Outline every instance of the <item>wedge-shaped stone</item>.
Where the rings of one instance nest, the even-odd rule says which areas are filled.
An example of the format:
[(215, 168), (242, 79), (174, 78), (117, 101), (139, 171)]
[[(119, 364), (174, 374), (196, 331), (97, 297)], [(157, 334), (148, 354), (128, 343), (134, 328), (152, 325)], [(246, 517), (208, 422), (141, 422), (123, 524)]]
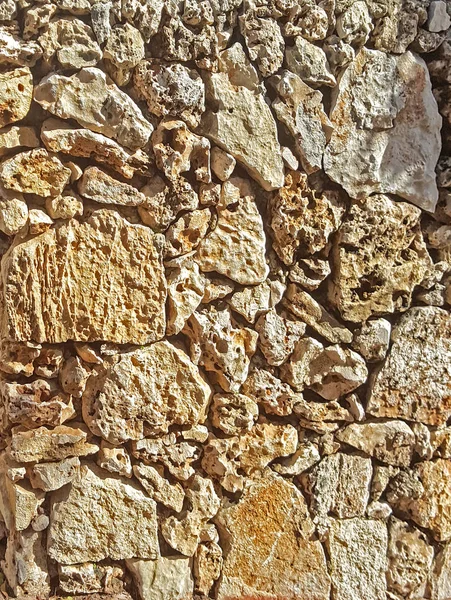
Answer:
[(128, 184), (115, 179), (100, 169), (94, 166), (90, 166), (84, 172), (82, 177), (78, 183), (78, 191), (83, 196), (101, 204), (113, 204), (127, 206), (137, 206), (144, 203), (146, 199), (145, 196), (134, 187)]
[(394, 328), (392, 334), (392, 347), (385, 362), (375, 375), (371, 388), (367, 411), (377, 417), (401, 418), (431, 425), (443, 425), (451, 415), (451, 317), (448, 312), (436, 307), (416, 307), (408, 311)]
[(335, 129), (324, 156), (324, 168), (328, 175), (343, 186), (352, 198), (362, 198), (375, 192), (396, 194), (429, 211), (434, 211), (438, 198), (435, 170), (441, 147), (440, 129), (442, 121), (432, 91), (427, 67), (423, 60), (410, 52), (396, 56), (383, 52), (363, 48), (341, 77), (333, 103), (330, 118)]
[(362, 322), (372, 315), (378, 315), (406, 310), (410, 305), (413, 290), (423, 279), (432, 262), (427, 250), (420, 227), (421, 211), (407, 203), (394, 201), (387, 196), (377, 194), (358, 202), (354, 202), (335, 239), (332, 254), (332, 277), (329, 288), (329, 299), (338, 309), (344, 319), (354, 322)]
[(241, 178), (236, 177), (223, 184), (220, 203), (218, 207), (218, 220), (216, 226), (199, 244), (196, 259), (201, 270), (205, 272), (217, 272), (243, 285), (252, 285), (260, 283), (265, 280), (269, 270), (265, 258), (265, 247), (266, 239), (263, 228), (263, 222), (255, 201), (255, 197), (249, 182)]
[(74, 119), (83, 126), (93, 131), (114, 139), (119, 143), (133, 150), (144, 147), (148, 141), (153, 130), (152, 126), (143, 116), (140, 109), (128, 95), (117, 87), (100, 69), (93, 67), (88, 67), (69, 77), (57, 73), (53, 73), (45, 77), (35, 88), (34, 99), (45, 109), (56, 116), (65, 119)]
[(197, 367), (191, 362), (186, 354), (165, 340), (142, 349), (106, 358), (103, 364), (95, 367), (88, 381), (83, 398), (83, 418), (93, 432), (112, 443), (122, 443), (128, 440), (139, 440), (149, 435), (167, 432), (170, 425), (181, 425), (196, 424), (204, 420), (211, 392), (209, 386), (202, 377)]
[(163, 337), (165, 329), (165, 309), (166, 288), (161, 255), (154, 235), (149, 228), (139, 225), (132, 225), (113, 211), (100, 210), (95, 212), (83, 223), (73, 219), (26, 241), (19, 241), (9, 249), (2, 262), (3, 303), (2, 334), (5, 339), (21, 341), (30, 340), (41, 342), (60, 343), (68, 340), (83, 341), (103, 340), (120, 343), (146, 344)]
[(51, 494), (50, 526), (48, 532), (48, 553), (51, 558), (62, 564), (70, 564), (91, 561), (99, 561), (105, 558), (120, 560), (132, 557), (154, 559), (159, 555), (156, 508), (155, 502), (143, 493), (136, 484), (112, 475), (106, 477), (104, 471), (93, 465), (83, 466), (68, 488), (65, 487)]
[(240, 71), (253, 70), (252, 66), (248, 64), (242, 48), (238, 43), (221, 53), (221, 72), (206, 75), (206, 94), (213, 104), (214, 108), (208, 106), (201, 123), (201, 133), (232, 155), (264, 189), (271, 190), (283, 186), (284, 170), (280, 147), (277, 136), (276, 124), (269, 107), (257, 86), (249, 79), (242, 77), (237, 81)]
[(37, 148), (39, 145), (39, 140), (33, 127), (25, 126), (18, 126), (14, 125), (0, 130), (0, 156), (10, 153), (14, 149), (22, 147), (31, 148)]
[(330, 582), (324, 552), (320, 542), (309, 540), (314, 528), (308, 512), (307, 505), (300, 491), (290, 482), (276, 476), (269, 476), (255, 481), (249, 480), (239, 502), (219, 511), (216, 520), (228, 548), (217, 592), (217, 600), (228, 600), (232, 598), (264, 598), (270, 600), (295, 600), (308, 591), (308, 598), (312, 600), (329, 600)]

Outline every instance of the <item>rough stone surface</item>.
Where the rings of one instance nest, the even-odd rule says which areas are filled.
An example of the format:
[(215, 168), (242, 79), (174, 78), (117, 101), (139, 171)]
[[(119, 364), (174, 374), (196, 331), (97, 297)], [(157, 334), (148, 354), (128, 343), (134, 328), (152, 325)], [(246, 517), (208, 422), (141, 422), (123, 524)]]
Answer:
[(344, 187), (352, 198), (362, 198), (374, 192), (397, 194), (424, 209), (433, 212), (437, 203), (438, 195), (434, 168), (441, 150), (440, 133), (441, 122), (426, 66), (422, 59), (408, 51), (398, 57), (378, 51), (363, 48), (345, 72), (339, 83), (330, 116), (331, 122), (335, 128), (324, 157), (324, 167), (327, 174)]
[(20, 120), (26, 116), (30, 108), (33, 94), (33, 87), (32, 74), (29, 68), (26, 67), (4, 72), (0, 76), (0, 128)]

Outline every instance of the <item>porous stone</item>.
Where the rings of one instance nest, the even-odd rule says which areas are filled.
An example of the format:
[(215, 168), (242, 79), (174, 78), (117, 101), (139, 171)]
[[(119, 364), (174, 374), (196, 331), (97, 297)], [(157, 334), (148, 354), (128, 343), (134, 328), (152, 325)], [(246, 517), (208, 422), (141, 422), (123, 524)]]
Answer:
[(166, 256), (170, 258), (187, 254), (195, 250), (208, 231), (212, 220), (212, 212), (207, 208), (205, 209), (195, 210), (184, 214), (175, 221), (168, 229), (166, 233)]
[(24, 67), (8, 71), (0, 74), (0, 128), (25, 118), (30, 108), (33, 94), (33, 86), (32, 73), (28, 67)]
[[(100, 69), (93, 67), (82, 68), (78, 73), (68, 77), (57, 73), (48, 75), (35, 87), (34, 98), (42, 107), (59, 118), (66, 119), (74, 119), (83, 126), (94, 132), (102, 134), (133, 150), (144, 147), (148, 141), (153, 130), (152, 125), (144, 118), (140, 109), (127, 94), (120, 90)], [(79, 99), (83, 99), (82, 105)]]
[(421, 211), (409, 204), (395, 201), (386, 196), (377, 194), (353, 204), (335, 239), (332, 252), (332, 276), (329, 287), (329, 299), (338, 309), (344, 319), (354, 322), (366, 321), (368, 317), (406, 310), (410, 305), (414, 288), (421, 283), (432, 263), (424, 241), (420, 226)]
[(25, 531), (12, 531), (8, 537), (5, 556), (2, 562), (2, 569), (8, 583), (16, 597), (30, 595), (35, 598), (50, 596), (50, 583), (45, 546), (45, 538), (42, 532), (37, 532), (29, 529)]
[(451, 320), (448, 312), (436, 307), (415, 307), (402, 316), (392, 332), (392, 345), (387, 359), (374, 375), (367, 407), (367, 411), (374, 416), (381, 417), (400, 418), (432, 425), (444, 424), (451, 415), (451, 399), (449, 391), (450, 382), (449, 365), (451, 354)]
[(267, 77), (278, 71), (282, 65), (284, 55), (285, 43), (279, 25), (276, 20), (272, 19), (260, 18), (251, 11), (250, 11), (239, 17), (241, 35), (244, 37), (251, 61), (255, 62), (259, 70), (263, 77)]
[(306, 328), (305, 323), (290, 320), (281, 316), (273, 309), (260, 317), (256, 323), (255, 329), (259, 334), (259, 346), (269, 365), (279, 366), (285, 362), (293, 352), (296, 344), (304, 333)]
[(166, 433), (170, 424), (187, 425), (204, 421), (211, 393), (210, 388), (198, 370), (185, 353), (166, 341), (162, 341), (141, 349), (116, 355), (105, 359), (102, 365), (94, 366), (83, 395), (83, 418), (93, 432), (111, 443), (122, 443), (129, 440), (138, 440), (150, 434)]
[(102, 52), (96, 41), (91, 27), (78, 18), (69, 16), (52, 20), (45, 29), (44, 33), (39, 38), (39, 43), (43, 50), (43, 58), (47, 61), (51, 61), (55, 55), (62, 68), (69, 69), (79, 69), (85, 67), (95, 66), (102, 59)]
[[(78, 341), (108, 340), (114, 342), (148, 343), (163, 337), (165, 328), (164, 306), (166, 290), (160, 249), (152, 232), (144, 226), (132, 225), (113, 211), (102, 210), (94, 212), (83, 224), (73, 219), (30, 240), (20, 241), (11, 247), (2, 264), (3, 300), (2, 332), (5, 339), (45, 341), (57, 343), (70, 339)], [(64, 276), (52, 281), (47, 277), (47, 272), (58, 272), (58, 265), (65, 265)], [(51, 318), (43, 319), (42, 312), (44, 305)], [(127, 284), (124, 285), (123, 272), (127, 272)], [(111, 315), (107, 321), (104, 316), (107, 311)], [(126, 313), (122, 310), (124, 306), (130, 306)], [(20, 304), (15, 301), (19, 294)], [(67, 316), (62, 319), (62, 310)]]
[(354, 336), (352, 344), (353, 348), (361, 354), (367, 362), (377, 362), (383, 360), (387, 353), (390, 341), (391, 327), (390, 322), (383, 318), (367, 320), (361, 327), (354, 332)]
[(9, 236), (14, 235), (20, 231), (26, 224), (28, 220), (28, 215), (29, 211), (23, 195), (21, 193), (9, 190), (0, 185), (0, 230), (5, 234)]
[(111, 473), (120, 475), (128, 478), (132, 477), (132, 468), (130, 456), (126, 449), (122, 447), (116, 447), (102, 439), (99, 452), (96, 458), (98, 466)]
[(230, 394), (214, 394), (210, 410), (212, 425), (218, 428), (227, 435), (238, 435), (251, 430), (258, 416), (258, 407), (255, 401), (243, 394)]
[(167, 263), (166, 276), (168, 293), (167, 300), (167, 326), (166, 331), (167, 335), (174, 335), (179, 333), (183, 328), (187, 320), (199, 306), (203, 298), (205, 290), (205, 279), (199, 270), (199, 266), (191, 256), (186, 257), (182, 256)]
[(243, 385), (243, 392), (255, 400), (260, 405), (267, 414), (273, 414), (283, 416), (290, 414), (292, 410), (295, 399), (294, 394), (290, 386), (280, 380), (269, 371), (264, 369), (254, 369), (249, 375)]
[(0, 64), (5, 65), (20, 66), (24, 67), (27, 66), (32, 67), (42, 55), (42, 50), (38, 43), (34, 41), (25, 41), (8, 29), (8, 26), (0, 26)]
[(135, 464), (133, 467), (133, 473), (146, 491), (155, 501), (177, 512), (181, 512), (184, 503), (185, 493), (182, 487), (179, 483), (172, 484), (164, 477), (162, 473), (152, 466), (141, 464)]
[[(118, 560), (133, 558), (155, 559), (159, 554), (157, 532), (156, 503), (147, 496), (132, 482), (113, 476), (106, 476), (96, 465), (82, 466), (79, 473), (72, 481), (68, 489), (57, 490), (51, 494), (50, 524), (48, 531), (48, 555), (62, 564), (70, 564), (91, 561), (97, 561), (107, 558)], [(79, 518), (80, 513), (84, 515), (83, 520)]]
[[(221, 509), (216, 519), (222, 535), (227, 542), (228, 551), (224, 559), (224, 565), (217, 592), (218, 600), (225, 600), (232, 597), (259, 596), (275, 600), (279, 598), (297, 598), (299, 591), (308, 589), (311, 597), (320, 600), (328, 600), (330, 592), (330, 582), (323, 548), (319, 542), (310, 539), (313, 528), (305, 500), (300, 492), (292, 483), (275, 476), (268, 476), (256, 481), (249, 481), (239, 501)], [(255, 523), (259, 523), (258, 535), (256, 535)]]
[(333, 101), (330, 117), (334, 130), (324, 156), (324, 168), (329, 177), (343, 186), (352, 198), (362, 198), (376, 192), (396, 194), (424, 209), (433, 212), (438, 199), (435, 171), (435, 167), (441, 148), (440, 134), (441, 120), (432, 92), (427, 67), (421, 58), (409, 52), (396, 56), (379, 51), (362, 49), (340, 79)]
[(122, 86), (129, 83), (133, 73), (133, 69), (145, 57), (145, 50), (144, 41), (139, 30), (128, 23), (115, 25), (111, 30), (103, 51), (103, 56), (107, 61), (107, 68), (117, 85)]
[(238, 43), (221, 53), (220, 72), (206, 75), (206, 96), (216, 105), (213, 111), (207, 104), (207, 109), (202, 119), (201, 128), (203, 134), (234, 157), (264, 189), (269, 190), (283, 186), (284, 169), (277, 134), (276, 125), (270, 110), (254, 81), (239, 76), (243, 69), (243, 63), (245, 68), (252, 69), (247, 63), (242, 47)]

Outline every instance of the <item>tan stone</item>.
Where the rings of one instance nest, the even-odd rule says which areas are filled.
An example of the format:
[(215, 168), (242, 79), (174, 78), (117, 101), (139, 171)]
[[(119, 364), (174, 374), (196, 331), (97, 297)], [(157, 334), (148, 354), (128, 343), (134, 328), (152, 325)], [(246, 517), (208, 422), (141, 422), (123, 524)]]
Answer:
[(239, 289), (233, 293), (227, 301), (233, 311), (241, 315), (250, 323), (255, 323), (257, 317), (263, 313), (269, 311), (271, 307), (278, 303), (285, 289), (284, 283), (277, 281), (266, 280), (262, 283), (257, 285)]
[(25, 118), (30, 108), (33, 92), (33, 81), (31, 72), (29, 68), (25, 67), (7, 71), (0, 74), (0, 96), (1, 100), (0, 107), (0, 128)]
[(412, 430), (404, 421), (399, 420), (387, 421), (382, 421), (355, 423), (349, 425), (341, 431), (337, 433), (337, 439), (351, 446), (384, 463), (391, 465), (408, 467), (412, 461), (415, 444), (415, 436)]
[(286, 53), (286, 62), (287, 66), (293, 73), (301, 78), (306, 83), (316, 88), (324, 85), (332, 87), (336, 85), (336, 81), (331, 71), (324, 51), (318, 46), (308, 41), (301, 36), (295, 36), (294, 45), (287, 48)]
[(125, 447), (116, 447), (103, 440), (102, 439), (99, 452), (97, 455), (97, 465), (108, 472), (130, 478), (132, 477), (132, 466), (129, 453)]
[(166, 276), (168, 292), (167, 303), (167, 326), (166, 331), (167, 335), (178, 334), (183, 328), (187, 320), (197, 308), (201, 302), (203, 298), (205, 290), (205, 280), (203, 276), (199, 271), (198, 265), (191, 256), (186, 257), (182, 256), (167, 263)]
[[(114, 342), (148, 343), (162, 337), (165, 329), (164, 305), (166, 292), (161, 253), (154, 235), (144, 226), (132, 225), (113, 211), (101, 210), (95, 212), (83, 223), (73, 219), (30, 240), (19, 241), (10, 248), (2, 263), (3, 297), (4, 306), (2, 322), (3, 337), (12, 340), (30, 340), (58, 343), (70, 339), (78, 341), (108, 340)], [(63, 275), (52, 280), (47, 273), (59, 273), (59, 265), (63, 265)], [(45, 306), (46, 318), (41, 314)], [(107, 312), (110, 319), (104, 320)]]
[(16, 597), (23, 597), (40, 598), (47, 598), (50, 594), (50, 579), (45, 548), (45, 538), (43, 533), (29, 529), (25, 531), (12, 531), (8, 537), (5, 556), (2, 562), (2, 569), (8, 583)]
[(83, 126), (93, 131), (114, 139), (119, 143), (133, 150), (140, 148), (146, 145), (153, 130), (152, 126), (143, 116), (139, 108), (128, 95), (122, 91), (100, 70), (94, 67), (86, 67), (70, 77), (54, 73), (47, 76), (35, 87), (34, 98), (42, 107), (58, 117), (65, 119), (74, 119)]
[(310, 468), (320, 460), (320, 455), (316, 445), (306, 441), (300, 443), (295, 453), (288, 457), (285, 457), (280, 459), (272, 465), (273, 470), (281, 475), (286, 475), (290, 476), (299, 475)]
[(21, 193), (6, 189), (0, 184), (0, 230), (8, 236), (14, 235), (17, 233), (27, 224), (29, 211), (23, 195)]
[(71, 458), (67, 458), (56, 462), (41, 463), (33, 465), (30, 469), (28, 474), (32, 487), (47, 491), (53, 491), (62, 487), (71, 481), (76, 476), (79, 471), (80, 465), (80, 459), (76, 456)]
[(410, 305), (414, 287), (421, 283), (432, 263), (426, 248), (420, 228), (421, 211), (409, 204), (395, 201), (384, 195), (374, 195), (360, 202), (354, 202), (336, 237), (332, 252), (332, 277), (329, 289), (329, 299), (338, 309), (344, 319), (354, 322), (361, 322), (374, 315), (379, 315), (406, 310)]
[(127, 559), (126, 564), (131, 573), (133, 578), (136, 583), (141, 600), (191, 600), (193, 597), (193, 581), (191, 571), (191, 559), (179, 556), (166, 556), (164, 557), (159, 557), (155, 560), (149, 560)]
[(180, 512), (183, 507), (185, 497), (185, 493), (182, 487), (179, 483), (172, 484), (153, 466), (141, 464), (135, 464), (133, 467), (133, 473), (146, 491), (148, 495), (158, 502), (169, 508), (173, 509), (176, 512)]
[(236, 164), (236, 160), (232, 155), (218, 147), (214, 146), (211, 151), (211, 166), (212, 170), (218, 179), (223, 182), (229, 179), (233, 172), (235, 168)]
[(37, 235), (43, 233), (50, 228), (54, 224), (53, 220), (48, 216), (46, 212), (40, 209), (30, 209), (28, 215), (28, 230), (31, 235)]
[(283, 186), (284, 169), (277, 134), (276, 125), (269, 108), (257, 87), (252, 81), (244, 77), (240, 78), (239, 73), (252, 68), (248, 63), (242, 48), (238, 43), (221, 53), (220, 73), (207, 73), (206, 86), (207, 97), (216, 104), (214, 111), (208, 107), (202, 118), (201, 130), (209, 139), (232, 155), (264, 189), (269, 190)]
[(364, 357), (367, 362), (377, 362), (383, 360), (387, 353), (390, 341), (391, 327), (391, 323), (385, 319), (381, 318), (366, 321), (354, 333), (352, 347)]
[[(140, 558), (156, 558), (159, 554), (157, 535), (156, 506), (154, 501), (147, 496), (133, 483), (113, 476), (105, 477), (103, 472), (97, 466), (82, 466), (79, 474), (72, 481), (68, 489), (64, 488), (51, 493), (51, 502), (50, 525), (48, 531), (48, 556), (62, 564), (70, 564), (88, 561), (97, 561), (107, 558), (118, 560), (135, 557)], [(82, 521), (79, 514), (83, 514)]]
[(279, 70), (282, 65), (284, 56), (285, 44), (279, 25), (274, 19), (259, 18), (253, 11), (247, 11), (239, 19), (241, 33), (244, 37), (251, 61), (254, 61), (263, 77), (267, 77)]
[(197, 367), (191, 362), (186, 354), (165, 340), (141, 349), (106, 358), (103, 364), (94, 367), (83, 395), (83, 418), (93, 432), (112, 443), (122, 443), (128, 440), (138, 440), (146, 436), (167, 432), (170, 424), (185, 425), (204, 422), (211, 392), (209, 386), (202, 377)]
[(451, 319), (448, 312), (436, 307), (418, 307), (410, 310), (402, 316), (392, 333), (392, 345), (387, 359), (375, 375), (372, 384), (368, 402), (367, 411), (374, 416), (400, 418), (424, 423), (430, 425), (444, 424), (451, 415), (451, 404), (449, 363), (451, 359)]
[(46, 210), (52, 219), (70, 219), (76, 216), (83, 216), (83, 203), (80, 197), (72, 192), (68, 191), (59, 196), (47, 198), (45, 205)]
[(46, 61), (50, 61), (55, 55), (62, 68), (67, 69), (79, 69), (83, 67), (88, 67), (96, 65), (102, 59), (102, 52), (96, 41), (91, 27), (76, 17), (69, 16), (69, 17), (58, 18), (51, 21), (39, 38), (39, 43), (44, 50), (43, 57)]
[(285, 362), (292, 353), (301, 336), (305, 333), (306, 328), (305, 323), (287, 319), (281, 316), (273, 309), (260, 317), (257, 322), (255, 327), (259, 335), (259, 346), (269, 365), (279, 366)]
[(183, 331), (188, 337), (190, 341), (190, 352), (192, 360), (202, 366), (210, 373), (210, 377), (216, 381), (226, 391), (237, 391), (242, 383), (246, 380), (251, 356), (255, 353), (258, 334), (251, 329), (235, 327), (231, 317), (230, 310), (224, 306), (217, 308), (213, 306), (206, 306), (193, 313), (188, 320)]
[(104, 50), (103, 55), (105, 60), (105, 67), (119, 87), (125, 85), (130, 82), (134, 67), (144, 58), (145, 52), (144, 41), (138, 29), (128, 23), (115, 25), (110, 32)]
[(94, 166), (89, 166), (83, 173), (83, 175), (78, 182), (78, 190), (81, 195), (94, 201), (101, 204), (109, 204), (125, 206), (137, 206), (145, 202), (145, 196), (134, 187), (128, 184), (115, 179), (100, 169)]
[(61, 193), (66, 184), (69, 182), (70, 174), (70, 170), (66, 168), (56, 156), (52, 156), (44, 149), (37, 149), (20, 153), (10, 158), (5, 159), (0, 165), (0, 181), (6, 188), (19, 192), (36, 194), (43, 197), (55, 196)]
[(134, 457), (146, 463), (159, 463), (167, 468), (170, 474), (181, 481), (188, 481), (195, 473), (192, 463), (199, 459), (201, 449), (199, 445), (190, 441), (185, 441), (173, 432), (158, 438), (146, 438), (132, 443), (132, 453)]
[(25, 147), (30, 148), (37, 148), (39, 145), (39, 140), (33, 127), (29, 126), (19, 126), (13, 125), (0, 130), (0, 157), (9, 153), (17, 148)]
[(193, 251), (199, 244), (208, 232), (212, 218), (211, 210), (207, 208), (186, 213), (177, 219), (168, 229), (166, 233), (166, 256), (171, 258), (186, 254)]
[(330, 529), (328, 543), (330, 558), (330, 572), (335, 600), (348, 600), (352, 598), (356, 600), (386, 600), (386, 581), (385, 577), (387, 544), (387, 531), (386, 524), (382, 521), (359, 518), (334, 520)]
[(431, 596), (432, 600), (447, 600), (447, 598), (451, 597), (451, 544), (448, 543), (438, 552), (435, 558), (432, 572), (430, 576), (431, 586)]
[(9, 455), (15, 460), (23, 463), (61, 460), (72, 456), (84, 456), (96, 453), (99, 449), (96, 444), (88, 442), (88, 434), (83, 430), (79, 428), (69, 427), (60, 425), (51, 430), (42, 427), (28, 431), (13, 430), (8, 450)]
[(254, 399), (263, 409), (268, 414), (273, 414), (283, 416), (291, 414), (295, 398), (295, 394), (288, 385), (276, 377), (269, 371), (262, 369), (255, 369), (249, 375), (243, 385), (242, 390), (245, 394)]
[[(97, 592), (105, 592), (112, 591), (112, 588), (117, 587), (122, 588), (124, 575), (124, 569), (119, 566), (113, 566), (87, 562), (77, 565), (58, 565), (58, 579), (61, 590), (67, 594), (91, 594)], [(121, 596), (108, 595), (109, 599), (121, 600)], [(123, 597), (123, 600), (128, 599)]]
[(58, 119), (51, 118), (44, 121), (41, 131), (41, 138), (48, 150), (78, 157), (90, 158), (98, 162), (106, 164), (126, 178), (132, 178), (136, 171), (146, 170), (148, 158), (139, 153), (131, 154), (114, 141), (105, 136), (86, 129), (76, 129)]
[(244, 285), (253, 285), (263, 282), (266, 278), (269, 270), (265, 258), (265, 246), (266, 240), (263, 228), (262, 218), (257, 208), (253, 191), (248, 181), (235, 177), (223, 184), (216, 226), (199, 244), (196, 259), (202, 271), (207, 272), (214, 271)]
[(260, 480), (248, 482), (238, 503), (222, 508), (216, 519), (228, 548), (224, 561), (222, 574), (217, 591), (217, 600), (225, 600), (230, 598), (261, 597), (275, 600), (279, 598), (294, 599), (299, 597), (299, 590), (308, 590), (309, 597), (316, 600), (329, 600), (330, 584), (324, 552), (320, 542), (309, 540), (313, 527), (304, 498), (293, 484), (279, 477), (269, 476)]
[(215, 582), (220, 576), (223, 562), (222, 557), (222, 549), (215, 541), (199, 544), (194, 558), (193, 567), (193, 572), (195, 580), (195, 590), (201, 594), (208, 595)]
[(0, 26), (0, 64), (4, 65), (23, 66), (27, 66), (32, 67), (42, 55), (42, 50), (38, 43), (34, 41), (25, 41), (9, 30), (7, 26)]
[(243, 394), (223, 394), (214, 394), (210, 410), (210, 416), (212, 425), (218, 428), (227, 435), (238, 435), (251, 430), (258, 416), (258, 408), (256, 402)]

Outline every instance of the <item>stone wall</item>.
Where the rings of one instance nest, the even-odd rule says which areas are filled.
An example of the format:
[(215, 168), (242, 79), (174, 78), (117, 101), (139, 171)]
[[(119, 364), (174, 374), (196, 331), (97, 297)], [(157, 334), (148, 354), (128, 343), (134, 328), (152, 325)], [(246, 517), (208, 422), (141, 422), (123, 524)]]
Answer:
[(0, 598), (114, 600), (451, 600), (451, 11), (449, 0), (4, 0), (0, 1), (0, 537)]

